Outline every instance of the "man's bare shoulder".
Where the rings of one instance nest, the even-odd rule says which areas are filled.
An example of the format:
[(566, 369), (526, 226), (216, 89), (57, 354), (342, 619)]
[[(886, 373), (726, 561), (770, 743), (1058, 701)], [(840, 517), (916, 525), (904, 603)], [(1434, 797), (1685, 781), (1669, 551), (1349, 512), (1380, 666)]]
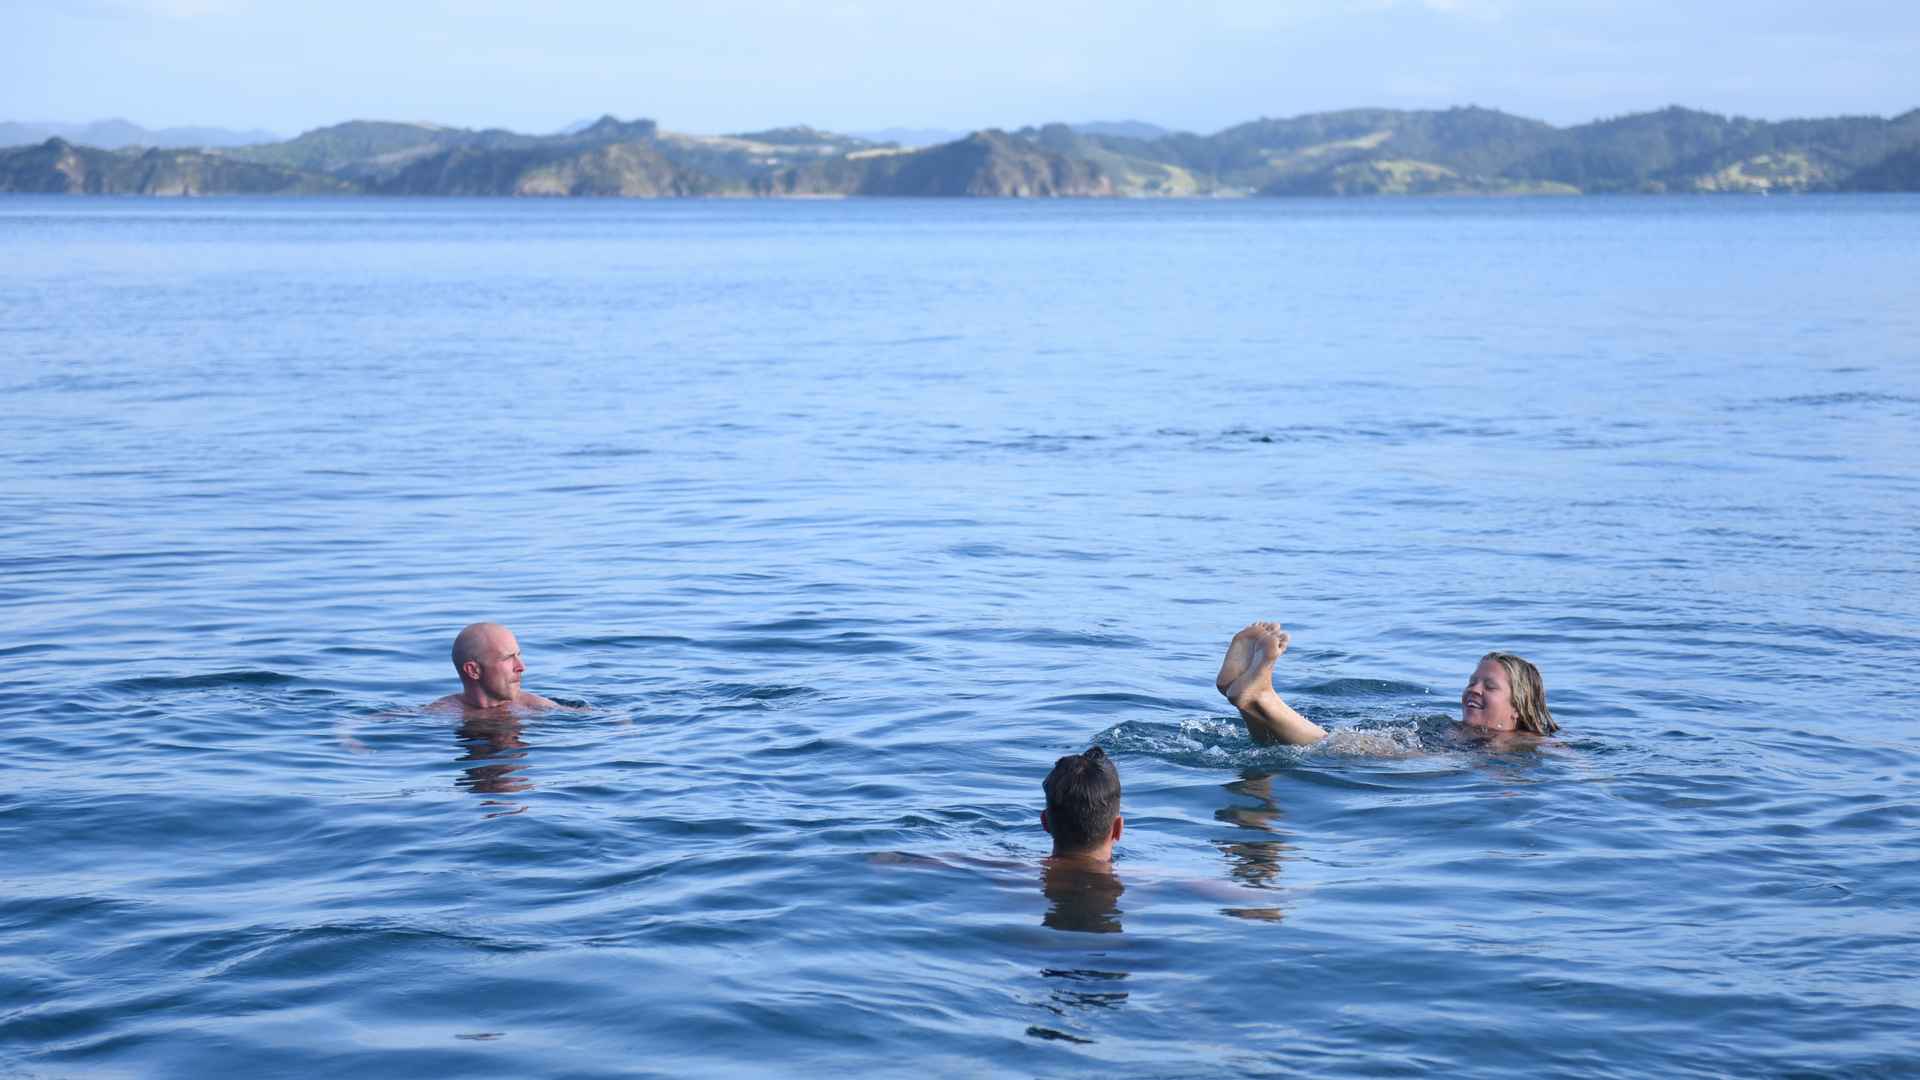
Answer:
[(587, 706), (559, 702), (531, 692), (522, 690), (518, 692), (514, 704), (519, 707), (544, 711), (550, 710), (583, 711)]
[(477, 708), (468, 704), (460, 693), (450, 694), (420, 707), (423, 711), (453, 713), (465, 716), (481, 716), (497, 714), (514, 710), (535, 711), (561, 710), (570, 711), (582, 711), (586, 706), (563, 703), (523, 690), (517, 692), (513, 701), (488, 708)]

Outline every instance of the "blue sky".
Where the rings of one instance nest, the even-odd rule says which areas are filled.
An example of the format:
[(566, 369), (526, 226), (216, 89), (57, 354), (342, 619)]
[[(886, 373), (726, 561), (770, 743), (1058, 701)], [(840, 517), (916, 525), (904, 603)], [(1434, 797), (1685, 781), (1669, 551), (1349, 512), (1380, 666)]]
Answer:
[(1563, 124), (1676, 104), (1764, 118), (1902, 112), (1920, 105), (1920, 4), (1856, 0), (1796, 4), (1777, 0), (1536, 0), (1230, 0), (1212, 5), (1121, 0), (980, 0), (922, 5), (911, 0), (682, 0), (672, 3), (571, 0), (414, 3), (407, 0), (5, 0), (0, 3), (0, 120), (83, 121), (119, 115), (149, 127), (200, 124), (294, 132), (350, 118), (380, 118), (543, 131), (604, 113), (653, 117), (670, 130), (710, 133), (801, 123), (843, 131), (902, 126), (968, 129), (1044, 122), (1137, 119), (1204, 133), (1254, 118), (1366, 105), (1417, 109), (1474, 103)]

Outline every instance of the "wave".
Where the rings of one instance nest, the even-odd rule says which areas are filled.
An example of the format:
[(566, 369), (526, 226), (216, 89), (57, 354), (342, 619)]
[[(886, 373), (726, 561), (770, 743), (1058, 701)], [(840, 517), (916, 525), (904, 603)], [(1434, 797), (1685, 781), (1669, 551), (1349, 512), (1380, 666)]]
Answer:
[(104, 684), (107, 689), (135, 691), (157, 691), (239, 687), (281, 686), (304, 682), (302, 677), (269, 670), (237, 670), (225, 672), (175, 676), (146, 676), (112, 681)]
[(1763, 400), (1760, 404), (1808, 407), (1829, 407), (1853, 405), (1920, 405), (1920, 397), (1876, 392), (1838, 392), (1834, 393), (1797, 395)]
[(1150, 643), (1142, 639), (1131, 635), (1090, 631), (1065, 631), (1046, 628), (990, 628), (980, 627), (930, 631), (929, 636), (957, 640), (1057, 647), (1088, 647), (1144, 648)]
[(594, 459), (599, 458), (620, 458), (652, 455), (655, 451), (639, 447), (625, 447), (605, 445), (583, 447), (563, 452), (560, 456), (566, 457)]
[(1337, 678), (1325, 682), (1299, 687), (1297, 692), (1322, 696), (1347, 698), (1416, 695), (1428, 694), (1428, 688), (1421, 685), (1390, 680), (1355, 678)]
[(715, 683), (706, 688), (708, 693), (724, 699), (771, 702), (789, 698), (809, 696), (818, 693), (814, 688), (806, 686), (773, 685), (729, 683)]
[(732, 652), (767, 653), (828, 653), (854, 655), (884, 654), (910, 652), (914, 647), (908, 642), (856, 632), (848, 632), (828, 638), (764, 637), (723, 637), (704, 642), (706, 646)]
[(558, 644), (565, 648), (629, 647), (663, 644), (695, 644), (694, 638), (677, 635), (647, 634), (606, 634), (573, 637), (561, 640)]
[(13, 646), (0, 647), (0, 657), (9, 657), (31, 655), (37, 655), (60, 651), (64, 646), (48, 643), (27, 643)]
[(1143, 754), (1176, 764), (1227, 768), (1292, 769), (1317, 760), (1349, 758), (1392, 759), (1471, 749), (1477, 744), (1458, 735), (1450, 718), (1435, 715), (1400, 719), (1360, 718), (1349, 724), (1330, 726), (1327, 738), (1309, 746), (1266, 745), (1254, 742), (1238, 718), (1190, 717), (1174, 725), (1126, 720), (1097, 735), (1093, 743), (1111, 751)]
[(1115, 691), (1111, 692), (1095, 692), (1059, 695), (1045, 699), (1042, 703), (1046, 708), (1073, 711), (1087, 711), (1106, 710), (1116, 706), (1140, 707), (1163, 710), (1187, 710), (1192, 708), (1191, 703), (1142, 694)]

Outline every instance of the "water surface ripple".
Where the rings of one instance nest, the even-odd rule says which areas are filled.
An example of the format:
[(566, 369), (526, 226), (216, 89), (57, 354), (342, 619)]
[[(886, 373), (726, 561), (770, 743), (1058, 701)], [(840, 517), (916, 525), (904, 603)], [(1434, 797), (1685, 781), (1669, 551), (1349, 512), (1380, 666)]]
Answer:
[[(1130, 204), (132, 200), (0, 199), (0, 657), (13, 731), (0, 801), (0, 1072), (29, 1076), (980, 1075), (1892, 1075), (1919, 1072), (1920, 644), (1916, 642), (1920, 308), (1912, 299), (1920, 204), (1914, 197)], [(1055, 756), (1099, 742), (1119, 761), (1128, 826), (1111, 883), (1043, 880), (1039, 781)], [(516, 628), (534, 688), (587, 710), (466, 728), (415, 707), (450, 690), (450, 635), (478, 617)], [(1254, 747), (1210, 686), (1226, 637), (1261, 616), (1294, 631), (1279, 686), (1337, 738), (1308, 750)], [(1480, 653), (1500, 646), (1540, 662), (1565, 736), (1540, 751), (1491, 751), (1453, 736), (1458, 687)]]

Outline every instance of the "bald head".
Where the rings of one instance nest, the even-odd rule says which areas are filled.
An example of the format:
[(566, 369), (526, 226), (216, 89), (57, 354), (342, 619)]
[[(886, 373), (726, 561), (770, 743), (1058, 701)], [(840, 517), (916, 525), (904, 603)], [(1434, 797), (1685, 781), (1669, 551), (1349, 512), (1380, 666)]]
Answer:
[(456, 637), (452, 646), (452, 660), (457, 670), (464, 671), (467, 662), (484, 663), (493, 659), (502, 651), (510, 653), (516, 651), (513, 635), (505, 626), (496, 623), (480, 622), (465, 627)]
[(470, 625), (461, 630), (453, 642), (451, 657), (462, 684), (461, 694), (449, 696), (448, 701), (456, 699), (468, 709), (488, 709), (508, 704), (518, 704), (551, 707), (554, 703), (521, 690), (520, 683), (525, 667), (520, 654), (520, 647), (512, 631), (497, 623), (483, 622)]

